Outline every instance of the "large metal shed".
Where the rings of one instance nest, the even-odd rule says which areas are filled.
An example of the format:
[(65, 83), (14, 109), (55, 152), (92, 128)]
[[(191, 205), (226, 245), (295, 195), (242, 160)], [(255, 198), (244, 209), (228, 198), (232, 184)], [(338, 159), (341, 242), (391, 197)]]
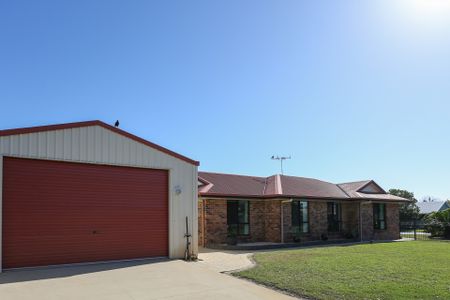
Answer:
[(185, 235), (185, 221), (187, 216), (189, 229), (192, 236), (191, 253), (196, 254), (198, 250), (197, 223), (197, 172), (198, 162), (114, 127), (99, 121), (84, 122), (7, 130), (0, 131), (0, 207), (1, 211), (0, 266), (4, 268), (30, 267), (35, 266), (155, 257), (179, 258), (184, 256), (186, 244)]

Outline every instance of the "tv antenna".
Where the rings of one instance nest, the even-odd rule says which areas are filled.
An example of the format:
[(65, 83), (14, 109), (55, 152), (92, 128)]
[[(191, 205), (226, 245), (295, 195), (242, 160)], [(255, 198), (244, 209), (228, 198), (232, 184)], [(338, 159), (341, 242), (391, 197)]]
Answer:
[(279, 160), (280, 162), (281, 172), (282, 176), (284, 174), (283, 165), (283, 161), (289, 159), (291, 159), (291, 156), (280, 156), (282, 157), (278, 156), (272, 156), (271, 159), (274, 160)]

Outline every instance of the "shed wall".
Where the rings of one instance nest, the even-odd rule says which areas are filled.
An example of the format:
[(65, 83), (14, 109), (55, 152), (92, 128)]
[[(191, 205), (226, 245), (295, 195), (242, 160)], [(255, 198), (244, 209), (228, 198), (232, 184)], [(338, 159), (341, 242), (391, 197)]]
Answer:
[[(194, 254), (198, 253), (197, 192), (197, 167), (189, 163), (109, 130), (100, 126), (90, 126), (86, 127), (73, 128), (7, 136), (0, 136), (0, 187), (1, 189), (3, 171), (2, 162), (2, 156), (43, 159), (87, 163), (137, 167), (169, 170), (169, 257), (174, 258), (180, 258), (184, 256), (185, 242), (185, 216), (189, 218), (189, 230), (193, 236), (192, 245)], [(179, 195), (174, 191), (178, 188), (182, 190)], [(2, 198), (0, 192), (0, 204)]]

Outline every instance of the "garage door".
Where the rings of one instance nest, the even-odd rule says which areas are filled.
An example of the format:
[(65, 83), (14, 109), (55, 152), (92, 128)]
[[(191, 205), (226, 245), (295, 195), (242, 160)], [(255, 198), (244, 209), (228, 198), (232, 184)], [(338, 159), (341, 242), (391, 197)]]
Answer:
[(4, 157), (3, 190), (3, 268), (9, 268), (135, 258), (164, 256), (168, 256), (168, 172), (163, 170), (111, 166), (12, 158)]

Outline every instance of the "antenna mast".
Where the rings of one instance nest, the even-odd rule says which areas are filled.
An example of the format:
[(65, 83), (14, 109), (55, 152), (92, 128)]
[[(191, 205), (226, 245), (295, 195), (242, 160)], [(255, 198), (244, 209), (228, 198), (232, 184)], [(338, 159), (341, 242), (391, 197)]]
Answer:
[(291, 159), (291, 156), (280, 156), (282, 157), (278, 156), (272, 156), (271, 159), (274, 160), (279, 160), (280, 162), (281, 172), (282, 176), (284, 174), (283, 165), (283, 161), (289, 159)]

